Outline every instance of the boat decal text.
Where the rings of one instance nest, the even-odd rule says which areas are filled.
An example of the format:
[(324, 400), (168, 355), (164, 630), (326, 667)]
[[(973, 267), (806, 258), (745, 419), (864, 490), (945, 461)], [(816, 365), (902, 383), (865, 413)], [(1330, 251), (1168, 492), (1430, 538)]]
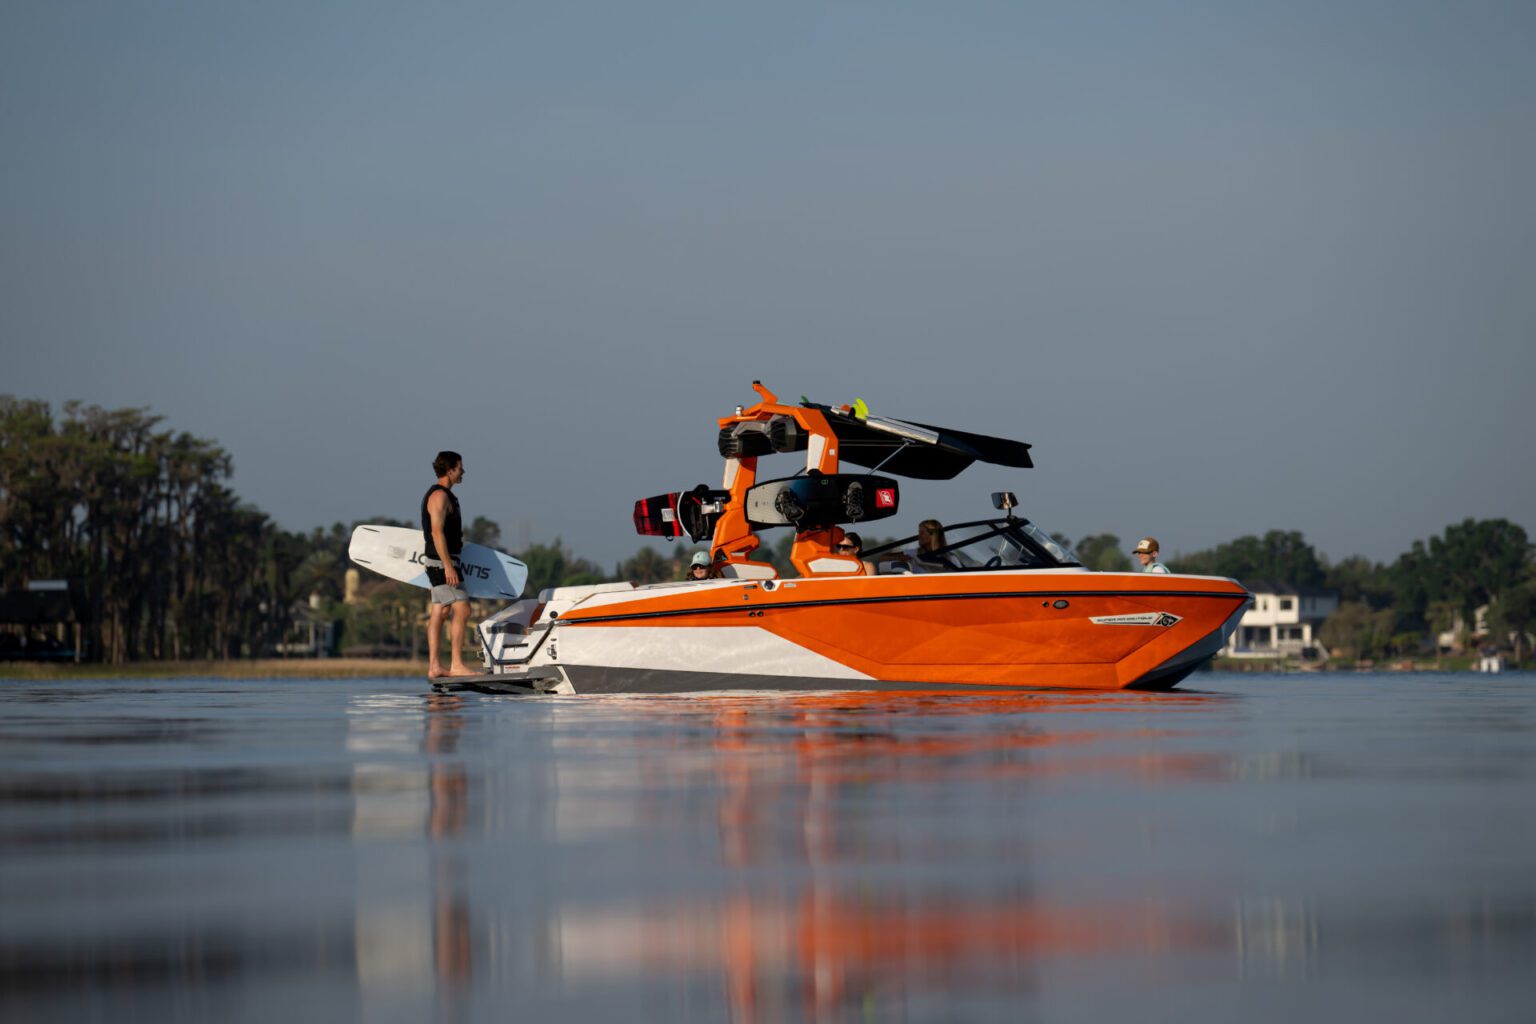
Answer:
[(1180, 621), (1180, 617), (1164, 612), (1150, 612), (1146, 613), (1090, 617), (1090, 622), (1097, 625), (1136, 625), (1170, 627)]
[[(481, 580), (490, 580), (490, 567), (463, 562), (460, 558), (454, 558), (455, 567), (463, 578), (473, 578)], [(408, 559), (410, 563), (427, 567), (424, 552), (413, 552)]]

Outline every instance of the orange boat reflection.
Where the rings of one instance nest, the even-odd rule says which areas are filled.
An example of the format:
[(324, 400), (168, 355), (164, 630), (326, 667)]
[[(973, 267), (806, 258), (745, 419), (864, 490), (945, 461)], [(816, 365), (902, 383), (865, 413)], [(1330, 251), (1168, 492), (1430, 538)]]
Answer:
[[(935, 695), (928, 710), (937, 715), (1010, 715), (1017, 728), (972, 734), (929, 727), (915, 734), (882, 727), (882, 712), (913, 714), (913, 696), (870, 693), (810, 694), (777, 699), (728, 695), (679, 698), (657, 704), (656, 713), (685, 715), (692, 728), (676, 731), (641, 755), (667, 785), (714, 802), (721, 865), (728, 873), (725, 893), (648, 898), (640, 903), (560, 905), (541, 929), (550, 946), (543, 955), (567, 983), (603, 978), (720, 975), (733, 1020), (746, 1022), (796, 1016), (822, 1018), (878, 1000), (901, 1002), (909, 991), (967, 985), (1015, 990), (1051, 958), (1114, 955), (1164, 956), (1172, 952), (1219, 948), (1229, 942), (1228, 925), (1189, 916), (1168, 900), (1110, 898), (1038, 892), (1029, 881), (1027, 847), (1011, 855), (994, 887), (966, 883), (958, 891), (914, 882), (906, 860), (928, 854), (867, 850), (842, 827), (850, 792), (893, 778), (1020, 778), (1066, 770), (1054, 757), (1041, 762), (1030, 754), (1049, 748), (1083, 748), (1069, 768), (1198, 779), (1215, 768), (1196, 759), (1121, 757), (1094, 751), (1116, 732), (1107, 727), (1050, 732), (1029, 726), (1032, 714), (1080, 711), (1112, 716), (1119, 710), (1177, 712), (1204, 706), (1211, 698), (1199, 694), (1149, 695), (1019, 691), (962, 698)], [(479, 956), (489, 957), (485, 935), (504, 933), (510, 924), (465, 901), (444, 855), (434, 876), (433, 944), (438, 988), (445, 997), (472, 982)], [(471, 788), (449, 759), (460, 724), (457, 698), (431, 698), (423, 748), (433, 754), (428, 829), (439, 840), (459, 837), (470, 823), (465, 808)], [(680, 778), (672, 765), (685, 750), (689, 766)]]

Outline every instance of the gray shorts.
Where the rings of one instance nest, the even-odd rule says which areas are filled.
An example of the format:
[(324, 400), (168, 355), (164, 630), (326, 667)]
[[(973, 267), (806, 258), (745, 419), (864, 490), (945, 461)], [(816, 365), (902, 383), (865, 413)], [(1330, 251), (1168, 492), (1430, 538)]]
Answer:
[(458, 602), (469, 600), (467, 592), (462, 585), (455, 587), (447, 584), (444, 564), (436, 559), (424, 558), (423, 562), (430, 587), (431, 602), (436, 605), (451, 605)]
[(431, 587), (431, 603), (439, 605), (450, 605), (462, 601), (466, 602), (470, 599), (463, 587), (454, 587), (446, 584), (438, 584)]

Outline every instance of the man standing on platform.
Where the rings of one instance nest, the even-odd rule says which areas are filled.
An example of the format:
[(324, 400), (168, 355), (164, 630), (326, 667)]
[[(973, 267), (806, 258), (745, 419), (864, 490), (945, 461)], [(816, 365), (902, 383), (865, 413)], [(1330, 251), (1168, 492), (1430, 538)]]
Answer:
[[(453, 558), (463, 549), (462, 520), (459, 503), (451, 488), (463, 481), (465, 471), (461, 454), (451, 451), (440, 451), (432, 464), (437, 481), (423, 496), (421, 513), (424, 542), (424, 562), (431, 587), (431, 607), (428, 626), (429, 679), (447, 676), (471, 676), (480, 674), (463, 663), (461, 651), (462, 643), (470, 612), (468, 596)], [(440, 634), (443, 621), (451, 605), (451, 665), (446, 672), (440, 662)]]

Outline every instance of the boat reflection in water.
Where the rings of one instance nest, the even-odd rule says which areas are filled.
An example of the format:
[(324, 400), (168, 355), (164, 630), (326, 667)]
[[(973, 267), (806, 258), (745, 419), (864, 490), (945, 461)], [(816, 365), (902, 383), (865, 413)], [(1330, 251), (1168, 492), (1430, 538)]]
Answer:
[[(848, 693), (769, 698), (727, 694), (647, 700), (645, 714), (662, 727), (626, 743), (603, 726), (634, 713), (640, 698), (611, 698), (602, 709), (554, 707), (552, 739), (560, 752), (540, 778), (495, 778), (454, 760), (475, 698), (428, 697), (423, 749), (431, 761), (427, 829), (433, 840), (432, 960), (440, 997), (472, 993), (479, 979), (527, 974), (529, 955), (548, 983), (568, 992), (637, 986), (676, 1009), (718, 992), (733, 1020), (834, 1019), (875, 1005), (892, 1011), (923, 1005), (998, 1009), (1039, 986), (1041, 969), (1113, 961), (1119, 970), (1156, 970), (1163, 958), (1231, 947), (1230, 919), (1203, 915), (1169, 892), (1105, 888), (1089, 877), (1043, 887), (1031, 867), (1037, 846), (1050, 847), (1053, 860), (1077, 841), (1073, 835), (1040, 834), (1028, 805), (1031, 780), (1070, 774), (1196, 780), (1226, 773), (1223, 757), (1106, 750), (1098, 718), (1133, 711), (1137, 743), (1178, 728), (1178, 714), (1218, 699), (1196, 693), (1160, 696), (1021, 692), (974, 696)], [(552, 833), (538, 864), (510, 858), (492, 866), (497, 880), (473, 877), (487, 859), (465, 855), (457, 842), (492, 830), (503, 799), (474, 791), (476, 783), (546, 789), (540, 823)], [(499, 887), (553, 895), (532, 917), (494, 895)], [(1030, 718), (1057, 711), (1091, 716), (1067, 729), (1034, 728)], [(580, 735), (560, 729), (569, 712), (583, 720)]]

